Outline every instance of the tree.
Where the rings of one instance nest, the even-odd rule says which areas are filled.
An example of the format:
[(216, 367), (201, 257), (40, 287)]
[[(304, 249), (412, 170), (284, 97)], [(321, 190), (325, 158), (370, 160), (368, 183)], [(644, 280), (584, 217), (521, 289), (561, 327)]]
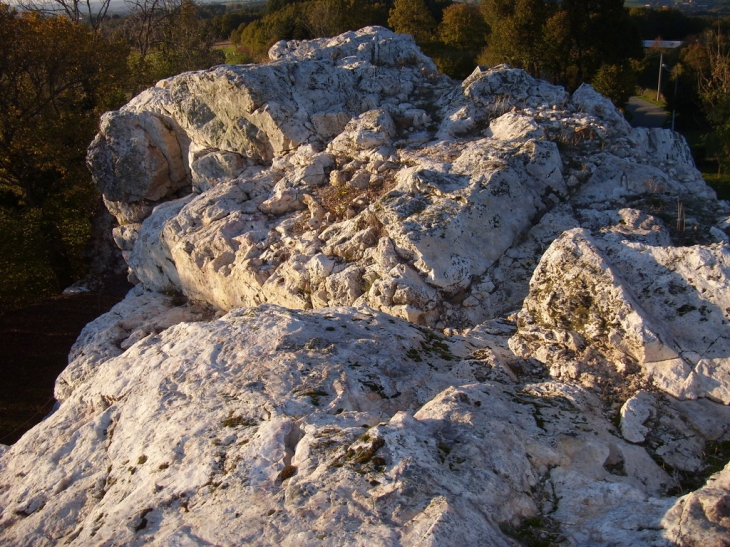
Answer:
[(507, 63), (526, 70), (535, 76), (539, 76), (543, 59), (543, 26), (548, 10), (544, 0), (482, 0), (482, 12), (491, 29), (488, 45), (486, 50), (479, 60), (487, 64)]
[(567, 66), (559, 67), (559, 71), (572, 77), (563, 84), (573, 90), (583, 82), (590, 81), (603, 65), (622, 65), (631, 59), (640, 59), (644, 53), (638, 28), (630, 18), (628, 12), (624, 7), (623, 0), (562, 0), (558, 9), (566, 13), (563, 21), (567, 24), (561, 29), (566, 33), (559, 37), (570, 53)]
[[(84, 270), (83, 252), (90, 227), (90, 219), (97, 197), (85, 165), (86, 147), (95, 133), (99, 114), (123, 103), (128, 68), (126, 62), (128, 50), (124, 44), (106, 39), (88, 27), (57, 16), (45, 16), (33, 12), (17, 13), (2, 3), (0, 7), (0, 212), (4, 229), (23, 228), (13, 236), (35, 248), (36, 267), (48, 269), (45, 288), (52, 291), (63, 288), (82, 275)], [(5, 268), (13, 270), (13, 257), (0, 257), (3, 271), (0, 299), (23, 290), (23, 286), (8, 286)]]
[(486, 43), (486, 37), (489, 31), (489, 27), (484, 20), (478, 7), (472, 4), (454, 4), (443, 10), (443, 17), (438, 29), (439, 38), (446, 45), (461, 50), (481, 50)]
[(629, 12), (629, 16), (639, 28), (642, 38), (648, 40), (653, 40), (659, 37), (665, 40), (682, 40), (689, 35), (696, 34), (704, 30), (706, 23), (704, 18), (689, 16), (677, 9), (656, 9), (644, 7), (634, 7)]
[(265, 14), (270, 15), (285, 8), (287, 6), (291, 4), (296, 3), (303, 0), (266, 0)]
[(581, 83), (595, 81), (613, 97), (624, 97), (632, 71), (630, 60), (642, 58), (643, 50), (638, 29), (629, 17), (622, 0), (495, 0), (482, 0), (481, 7), (484, 18), (491, 28), (486, 49), (478, 58), (478, 62), (490, 65), (506, 63), (525, 69), (535, 76), (546, 77), (572, 90), (577, 88)]
[(622, 106), (626, 104), (635, 91), (636, 85), (636, 74), (629, 63), (625, 63), (620, 65), (602, 65), (590, 82), (594, 89), (610, 99), (616, 106)]
[(267, 15), (262, 18), (247, 25), (242, 31), (240, 37), (241, 50), (255, 60), (265, 62), (268, 58), (268, 51), (273, 44), (280, 40), (287, 39), (306, 39), (312, 37), (307, 28), (305, 12), (307, 4), (290, 3), (280, 10)]
[(131, 12), (124, 26), (123, 35), (133, 50), (129, 60), (136, 80), (130, 83), (130, 91), (136, 93), (162, 79), (184, 71), (201, 69), (224, 62), (225, 56), (219, 51), (211, 49), (217, 35), (210, 20), (201, 19), (199, 6), (192, 0), (126, 0)]
[(695, 74), (698, 97), (703, 110), (714, 131), (715, 145), (719, 170), (727, 169), (730, 165), (730, 44), (718, 23), (719, 31), (708, 30), (694, 43), (689, 46), (683, 56), (683, 60), (691, 71)]
[(211, 50), (214, 34), (193, 0), (127, 0), (133, 11), (122, 34), (102, 30), (109, 1), (98, 2), (89, 0), (48, 0), (41, 11), (16, 11), (0, 2), (0, 231), (4, 238), (0, 250), (0, 309), (9, 301), (56, 292), (83, 276), (86, 270), (85, 249), (99, 197), (85, 165), (86, 148), (97, 130), (99, 115), (104, 111), (118, 108), (133, 94), (163, 78), (188, 70), (202, 69), (223, 61), (222, 52)]
[(471, 4), (452, 4), (443, 11), (442, 20), (438, 27), (439, 42), (426, 45), (424, 48), (427, 54), (431, 56), (441, 72), (445, 73), (455, 78), (464, 78), (472, 72), (476, 64), (476, 58), (485, 45), (489, 28), (482, 16), (478, 6)]
[(307, 3), (307, 8), (305, 11), (305, 24), (313, 37), (324, 37), (337, 35), (349, 29), (348, 21), (352, 8), (351, 4), (346, 0), (316, 0)]
[(487, 23), (491, 25), (497, 23), (502, 20), (512, 17), (514, 14), (514, 0), (481, 0), (480, 8)]
[(452, 0), (424, 0), (424, 4), (436, 23), (438, 24), (442, 21), (443, 15), (444, 10), (452, 4)]
[(209, 22), (200, 17), (198, 5), (192, 0), (180, 0), (179, 4), (172, 12), (168, 20), (161, 30), (160, 58), (159, 62), (168, 77), (186, 71), (203, 69), (224, 62), (224, 55), (218, 50), (212, 50), (215, 37)]
[(432, 41), (434, 38), (437, 26), (437, 22), (428, 9), (423, 0), (395, 0), (394, 5), (389, 14), (388, 24), (395, 32), (399, 33), (410, 34), (419, 44)]
[(228, 12), (214, 16), (211, 22), (212, 31), (216, 38), (220, 40), (230, 39), (231, 34), (241, 25), (249, 23), (259, 18), (262, 14), (254, 7), (247, 9)]
[(578, 82), (577, 69), (573, 63), (572, 42), (570, 35), (570, 21), (569, 14), (564, 10), (558, 10), (546, 19), (543, 31), (543, 69), (554, 83)]
[(124, 27), (124, 34), (127, 41), (138, 53), (141, 58), (145, 58), (152, 48), (159, 44), (160, 40), (161, 29), (172, 14), (174, 8), (169, 0), (125, 0), (125, 3), (131, 14), (126, 19)]
[(65, 15), (71, 21), (75, 23), (87, 23), (94, 31), (99, 31), (108, 17), (108, 11), (110, 6), (111, 0), (99, 0), (95, 1), (87, 0), (20, 0), (19, 3), (24, 10), (31, 11), (47, 15)]

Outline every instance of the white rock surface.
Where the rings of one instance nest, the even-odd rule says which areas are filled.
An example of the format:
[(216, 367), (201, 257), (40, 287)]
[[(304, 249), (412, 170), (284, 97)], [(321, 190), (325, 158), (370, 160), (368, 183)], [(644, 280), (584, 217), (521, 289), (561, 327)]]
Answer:
[(662, 523), (667, 530), (666, 537), (677, 545), (690, 547), (711, 546), (722, 546), (727, 545), (730, 537), (730, 466), (726, 466), (723, 470), (712, 477), (703, 488), (681, 497), (665, 516)]
[[(345, 545), (366, 543), (380, 545), (451, 544), (515, 545), (504, 533), (519, 526), (521, 520), (547, 514), (565, 525), (562, 533), (577, 545), (587, 536), (626, 545), (646, 540), (662, 546), (658, 523), (674, 499), (665, 496), (673, 481), (646, 453), (615, 436), (612, 425), (602, 417), (600, 400), (581, 388), (553, 382), (477, 382), (475, 375), (505, 365), (494, 351), (460, 337), (443, 338), (434, 332), (367, 309), (329, 309), (311, 313), (266, 306), (234, 311), (215, 321), (178, 324), (158, 334), (151, 332), (119, 355), (96, 353), (95, 370), (77, 385), (54, 414), (0, 456), (0, 531), (4, 544), (25, 545), (153, 544)], [(81, 339), (94, 348), (114, 321), (129, 328), (153, 322), (125, 301), (96, 323), (98, 336)], [(604, 491), (600, 504), (579, 502), (577, 488), (587, 500)], [(158, 304), (158, 325), (171, 311)], [(638, 515), (624, 522), (628, 511)]]
[(119, 226), (113, 232), (137, 286), (118, 307), (86, 326), (55, 388), (60, 407), (12, 447), (0, 446), (0, 545), (521, 545), (727, 545), (730, 436), (730, 257), (726, 240), (730, 210), (701, 179), (683, 138), (667, 130), (632, 129), (610, 102), (585, 85), (573, 94), (507, 66), (479, 68), (461, 83), (439, 75), (411, 38), (375, 27), (308, 42), (278, 42), (267, 65), (223, 66), (169, 78), (104, 118), (88, 157), (95, 180)]
[(622, 436), (628, 441), (634, 443), (643, 443), (646, 439), (646, 434), (650, 429), (644, 425), (649, 418), (655, 416), (656, 412), (654, 399), (650, 393), (644, 391), (640, 391), (629, 399), (622, 407), (620, 412), (621, 418), (620, 428)]
[[(595, 211), (619, 211), (648, 192), (713, 197), (693, 166), (686, 145), (677, 135), (630, 129), (601, 96), (585, 86), (574, 96), (512, 68), (479, 69), (459, 86), (435, 74), (432, 64), (408, 39), (372, 27), (329, 40), (274, 46), (271, 65), (220, 68), (173, 78), (140, 95), (118, 113), (108, 114), (99, 136), (90, 149), (90, 163), (112, 211), (128, 228), (116, 236), (126, 254), (134, 278), (155, 291), (174, 287), (191, 298), (205, 301), (222, 310), (268, 302), (299, 308), (363, 304), (427, 325), (471, 325), (517, 308), (527, 292), (527, 281), (543, 250), (566, 228), (615, 222), (616, 215), (595, 219)], [(140, 226), (156, 199), (176, 199), (180, 193), (171, 181), (167, 195), (139, 190), (119, 173), (123, 166), (150, 163), (123, 140), (149, 117), (162, 120), (175, 132), (179, 153), (167, 145), (165, 158), (181, 155), (197, 197), (186, 197), (184, 207), (160, 207)], [(327, 276), (312, 277), (309, 265), (321, 253), (332, 263)]]
[(555, 377), (577, 380), (589, 385), (608, 385), (617, 376), (634, 379), (635, 386), (647, 379), (663, 391), (680, 398), (708, 397), (730, 404), (730, 333), (727, 326), (730, 315), (730, 249), (722, 244), (700, 247), (657, 247), (626, 241), (617, 234), (592, 236), (584, 229), (572, 229), (558, 238), (544, 255), (530, 282), (530, 292), (519, 315), (519, 331), (511, 341), (511, 348), (522, 357), (535, 357), (548, 365)]

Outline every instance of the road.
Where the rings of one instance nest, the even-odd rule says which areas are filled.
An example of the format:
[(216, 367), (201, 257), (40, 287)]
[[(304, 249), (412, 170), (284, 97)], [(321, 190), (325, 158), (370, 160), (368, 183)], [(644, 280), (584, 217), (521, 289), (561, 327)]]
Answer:
[(670, 115), (664, 109), (649, 102), (636, 97), (631, 97), (626, 106), (627, 111), (631, 113), (633, 117), (629, 123), (634, 127), (663, 127), (665, 123), (670, 121)]

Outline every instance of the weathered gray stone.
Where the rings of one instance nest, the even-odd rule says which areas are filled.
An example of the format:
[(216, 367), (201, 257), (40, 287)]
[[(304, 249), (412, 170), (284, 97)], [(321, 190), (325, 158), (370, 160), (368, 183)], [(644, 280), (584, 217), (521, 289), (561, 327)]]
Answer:
[(646, 439), (646, 434), (650, 429), (644, 425), (648, 419), (656, 414), (654, 398), (648, 392), (639, 392), (630, 398), (621, 408), (621, 424), (620, 424), (622, 436), (628, 441), (634, 443), (643, 443)]
[(728, 280), (730, 254), (727, 246), (693, 247), (654, 247), (619, 239), (616, 235), (592, 236), (583, 229), (574, 229), (563, 234), (544, 255), (530, 283), (530, 292), (520, 313), (520, 329), (510, 345), (522, 357), (533, 356), (549, 365), (554, 376), (601, 385), (616, 376), (627, 377), (639, 372), (660, 389), (676, 397), (685, 398), (709, 397), (730, 404), (727, 322), (730, 308)]
[(704, 487), (679, 499), (666, 515), (661, 523), (666, 529), (665, 536), (676, 545), (680, 547), (689, 547), (712, 546), (722, 547), (728, 545), (730, 534), (730, 464), (712, 477)]
[(132, 202), (145, 200), (158, 201), (190, 185), (189, 171), (184, 158), (184, 146), (179, 133), (171, 122), (146, 111), (135, 113), (123, 110), (102, 115), (100, 132), (90, 148), (88, 162), (98, 188), (106, 200)]

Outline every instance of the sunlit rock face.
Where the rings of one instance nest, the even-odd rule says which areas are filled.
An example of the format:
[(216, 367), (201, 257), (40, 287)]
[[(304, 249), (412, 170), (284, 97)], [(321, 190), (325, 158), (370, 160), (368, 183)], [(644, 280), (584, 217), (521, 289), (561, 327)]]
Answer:
[(659, 130), (632, 129), (609, 101), (586, 86), (573, 94), (512, 68), (478, 69), (461, 84), (442, 76), (409, 38), (375, 27), (329, 39), (275, 44), (269, 65), (224, 66), (174, 77), (141, 94), (119, 111), (104, 115), (100, 132), (89, 151), (89, 163), (98, 186), (121, 225), (115, 235), (128, 260), (133, 277), (151, 290), (175, 290), (223, 311), (267, 302), (300, 309), (363, 304), (426, 326), (469, 326), (519, 308), (540, 255), (565, 229), (610, 227), (621, 221), (619, 209), (648, 209), (639, 201), (647, 196), (682, 195), (711, 199), (713, 194), (701, 179), (680, 136)]
[(730, 457), (730, 259), (726, 232), (730, 210), (702, 181), (682, 137), (664, 129), (632, 129), (610, 102), (585, 85), (572, 94), (511, 67), (478, 68), (462, 83), (441, 76), (409, 37), (373, 27), (328, 39), (277, 43), (266, 65), (224, 66), (169, 78), (103, 118), (87, 159), (96, 183), (119, 226), (113, 232), (136, 285), (124, 301), (82, 331), (56, 386), (59, 408), (12, 447), (0, 446), (0, 543), (11, 545), (496, 545), (726, 545), (730, 532), (728, 461)]

